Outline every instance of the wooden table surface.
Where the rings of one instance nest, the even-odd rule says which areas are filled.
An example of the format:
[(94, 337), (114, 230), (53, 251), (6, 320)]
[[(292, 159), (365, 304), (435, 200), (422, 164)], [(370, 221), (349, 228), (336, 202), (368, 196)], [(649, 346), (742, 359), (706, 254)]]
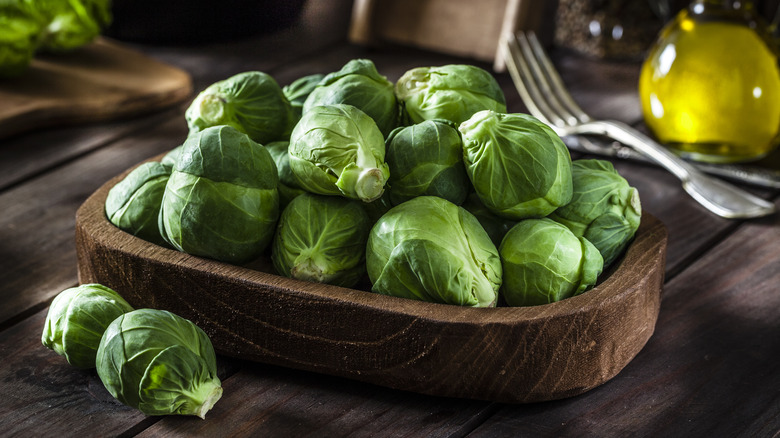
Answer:
[[(643, 208), (665, 223), (669, 236), (662, 304), (654, 335), (634, 360), (611, 381), (581, 396), (557, 401), (519, 405), (430, 397), (307, 372), (219, 357), (224, 395), (204, 421), (195, 417), (148, 417), (112, 399), (94, 371), (79, 371), (41, 344), (40, 337), (48, 307), (55, 294), (77, 284), (73, 221), (76, 210), (97, 187), (134, 164), (177, 146), (187, 134), (184, 111), (190, 99), (173, 108), (127, 120), (39, 130), (0, 141), (0, 419), (0, 436), (315, 436), (461, 436), (478, 437), (514, 436), (780, 437), (780, 215), (749, 221), (726, 220), (709, 213), (687, 196), (674, 176), (654, 166), (615, 160), (616, 169), (640, 192)], [(365, 49), (346, 42), (349, 13), (312, 0), (299, 23), (289, 29), (236, 42), (184, 47), (133, 46), (145, 53), (191, 73), (196, 91), (238, 72), (261, 69), (284, 85), (305, 74), (335, 71), (352, 58), (369, 57), (391, 81), (408, 69), (418, 66), (470, 61), (403, 47)], [(556, 50), (554, 59), (578, 101), (592, 114), (642, 124), (636, 89), (639, 64), (596, 61)], [(497, 74), (512, 113), (526, 111), (506, 74)], [(743, 186), (754, 193), (778, 204), (778, 191)]]

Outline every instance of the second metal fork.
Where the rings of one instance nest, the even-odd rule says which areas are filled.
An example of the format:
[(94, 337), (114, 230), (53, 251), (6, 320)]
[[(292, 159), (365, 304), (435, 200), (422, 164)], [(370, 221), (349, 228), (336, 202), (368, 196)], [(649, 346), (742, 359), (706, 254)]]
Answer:
[(686, 192), (702, 205), (719, 216), (732, 219), (761, 217), (772, 213), (776, 210), (773, 204), (723, 181), (709, 177), (682, 159), (640, 132), (622, 122), (610, 120), (593, 120), (579, 107), (565, 88), (561, 79), (534, 34), (509, 34), (505, 40), (506, 64), (512, 78), (530, 113), (548, 125), (560, 135), (602, 135), (618, 141), (636, 150), (665, 168), (680, 179)]

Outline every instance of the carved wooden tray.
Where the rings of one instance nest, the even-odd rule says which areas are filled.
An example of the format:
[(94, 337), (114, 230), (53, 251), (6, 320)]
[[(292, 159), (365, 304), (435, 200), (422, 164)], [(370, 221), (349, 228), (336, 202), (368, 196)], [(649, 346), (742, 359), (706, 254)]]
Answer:
[(659, 220), (645, 213), (635, 238), (617, 267), (591, 291), (556, 303), (534, 307), (479, 309), (421, 302), (333, 286), (299, 281), (272, 274), (268, 260), (241, 267), (189, 255), (148, 243), (116, 228), (105, 217), (104, 204), (108, 191), (124, 174), (109, 181), (88, 198), (76, 214), (76, 235), (79, 281), (101, 283), (115, 289), (134, 306), (165, 309), (189, 319), (205, 330), (219, 354), (348, 378), (403, 390), (434, 395), (517, 403), (558, 399), (581, 394), (611, 379), (633, 359), (653, 333), (660, 306), (668, 231)]

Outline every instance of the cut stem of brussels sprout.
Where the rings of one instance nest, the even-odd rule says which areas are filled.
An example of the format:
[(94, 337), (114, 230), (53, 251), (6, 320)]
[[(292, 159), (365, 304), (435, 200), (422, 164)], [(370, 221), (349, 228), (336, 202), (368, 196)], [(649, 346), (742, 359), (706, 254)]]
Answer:
[(204, 384), (197, 388), (196, 392), (191, 393), (190, 397), (193, 401), (193, 408), (191, 412), (187, 412), (187, 410), (182, 410), (182, 414), (187, 415), (195, 415), (204, 420), (207, 412), (211, 410), (221, 397), (223, 393), (223, 390), (218, 380), (213, 382), (213, 380)]
[(193, 103), (199, 108), (201, 118), (209, 125), (214, 125), (218, 124), (225, 118), (225, 100), (219, 96), (211, 94), (202, 94), (197, 98), (198, 102)]
[(379, 168), (373, 168), (363, 169), (352, 163), (345, 168), (336, 184), (344, 193), (354, 193), (358, 199), (368, 203), (380, 198), (384, 191), (384, 187), (386, 180), (384, 173)]

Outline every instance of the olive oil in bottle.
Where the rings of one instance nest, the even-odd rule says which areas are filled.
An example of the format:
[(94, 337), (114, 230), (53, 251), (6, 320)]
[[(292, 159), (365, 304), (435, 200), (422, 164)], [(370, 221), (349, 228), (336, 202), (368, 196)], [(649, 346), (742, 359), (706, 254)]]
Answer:
[(729, 2), (704, 0), (694, 2), (663, 29), (642, 67), (639, 84), (639, 93), (646, 124), (659, 140), (677, 153), (695, 160), (713, 162), (733, 162), (754, 160), (766, 155), (780, 144), (780, 72), (777, 49), (768, 40), (761, 23), (749, 18), (752, 7), (749, 2)]

